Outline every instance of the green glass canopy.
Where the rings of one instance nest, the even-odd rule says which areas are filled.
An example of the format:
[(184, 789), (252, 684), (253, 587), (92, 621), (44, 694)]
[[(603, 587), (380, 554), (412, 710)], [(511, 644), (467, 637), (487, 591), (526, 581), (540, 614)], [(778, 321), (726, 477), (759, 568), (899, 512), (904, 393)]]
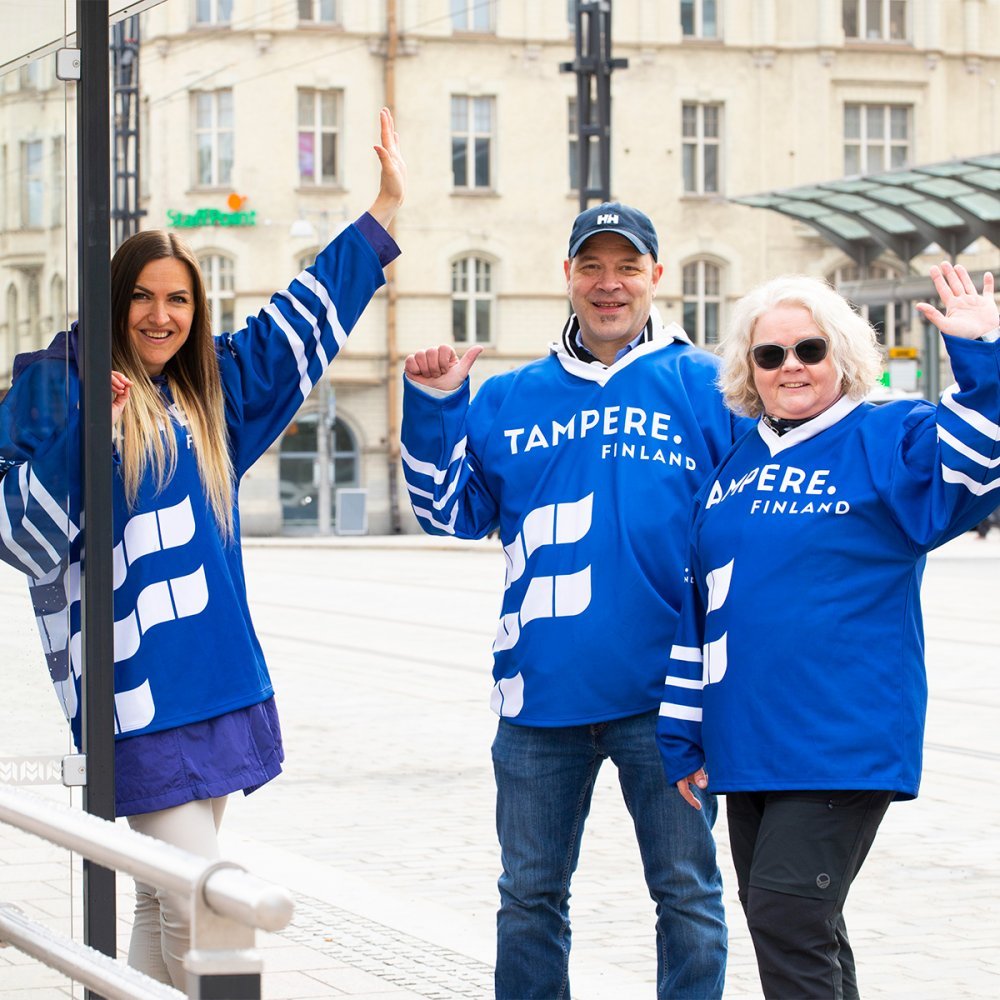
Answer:
[(1000, 153), (779, 190), (758, 195), (730, 198), (734, 203), (777, 211), (810, 226), (864, 268), (888, 249), (905, 263), (935, 242), (952, 260), (979, 236), (1000, 248)]

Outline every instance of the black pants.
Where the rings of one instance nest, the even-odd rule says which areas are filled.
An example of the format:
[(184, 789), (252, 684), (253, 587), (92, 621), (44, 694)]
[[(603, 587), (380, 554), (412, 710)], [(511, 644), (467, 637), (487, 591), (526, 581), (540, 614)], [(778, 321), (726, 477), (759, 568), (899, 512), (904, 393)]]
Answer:
[(842, 914), (848, 892), (866, 857), (894, 793), (879, 791), (781, 791), (754, 793), (730, 793), (726, 795), (729, 832), (739, 894), (754, 945), (764, 995), (770, 1000), (855, 1000), (859, 997), (854, 960)]

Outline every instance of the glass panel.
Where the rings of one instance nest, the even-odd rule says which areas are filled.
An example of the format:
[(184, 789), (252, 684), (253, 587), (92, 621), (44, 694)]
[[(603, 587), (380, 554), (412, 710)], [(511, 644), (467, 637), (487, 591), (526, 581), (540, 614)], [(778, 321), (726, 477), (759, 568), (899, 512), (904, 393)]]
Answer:
[(682, 35), (686, 37), (691, 37), (695, 35), (695, 21), (694, 0), (681, 0), (680, 7)]
[(490, 187), (490, 141), (486, 138), (476, 138), (475, 143), (475, 186), (481, 188)]
[(707, 38), (713, 38), (718, 37), (718, 30), (717, 7), (716, 0), (703, 0), (702, 31), (703, 36)]
[(683, 304), (683, 317), (682, 324), (685, 331), (693, 338), (697, 339), (697, 303), (692, 301), (685, 301)]
[(475, 305), (476, 325), (476, 341), (480, 343), (486, 343), (491, 340), (490, 321), (490, 314), (491, 302), (486, 299), (481, 299), (476, 301)]
[(860, 105), (849, 104), (844, 107), (844, 132), (845, 138), (854, 139), (860, 138)]
[(314, 95), (315, 91), (304, 89), (298, 89), (297, 104), (298, 123), (300, 127), (311, 127), (313, 123)]
[(720, 269), (713, 265), (705, 263), (704, 267), (705, 279), (705, 295), (718, 296), (720, 291)]
[(213, 182), (219, 185), (229, 185), (231, 181), (233, 162), (234, 136), (232, 132), (222, 132), (219, 138), (219, 152), (218, 175)]
[(450, 4), (452, 25), (453, 29), (458, 30), (463, 30), (466, 26), (466, 0), (451, 0)]
[(890, 109), (890, 135), (892, 139), (907, 139), (909, 131), (908, 124), (908, 109), (904, 107), (894, 107)]
[(866, 135), (868, 139), (876, 139), (884, 137), (884, 129), (885, 107), (876, 105), (869, 105), (865, 107), (865, 121)]
[(319, 8), (320, 6), (319, 14), (321, 21), (328, 23), (336, 23), (336, 0), (320, 0)]
[(284, 443), (280, 463), (280, 476), (279, 489), (282, 508), (283, 523), (287, 526), (301, 526), (317, 523), (317, 484), (314, 477), (316, 462), (315, 452), (308, 456), (284, 454)]
[(847, 38), (858, 38), (858, 0), (843, 0), (842, 11), (842, 22), (844, 33)]
[(683, 147), (683, 175), (684, 191), (688, 193), (693, 193), (697, 191), (696, 178), (696, 147), (692, 144), (685, 144)]
[(704, 191), (707, 193), (715, 193), (719, 191), (719, 152), (718, 145), (705, 145), (704, 154)]
[[(60, 514), (37, 507), (28, 514), (20, 486), (45, 487), (59, 511), (68, 511), (75, 530), (80, 524), (78, 378), (65, 349), (29, 365), (11, 385), (14, 356), (46, 347), (76, 319), (77, 283), (76, 111), (75, 86), (54, 79), (50, 53), (0, 77), (0, 228), (4, 252), (0, 260), (0, 524), (0, 652), (7, 706), (0, 729), (0, 786), (16, 786), (64, 805), (81, 805), (81, 795), (61, 785), (61, 758), (74, 750), (66, 715), (75, 715), (79, 706), (78, 686), (69, 659), (70, 640), (79, 637), (79, 602), (68, 586), (71, 559), (79, 566), (81, 536), (69, 543)], [(6, 902), (36, 911), (24, 890), (28, 879), (49, 885), (47, 908), (65, 903), (65, 916), (41, 921), (61, 934), (70, 934), (70, 899), (79, 910), (79, 866), (68, 852), (4, 824), (4, 862), (8, 871), (40, 872), (43, 865), (50, 875), (24, 875), (25, 885), (12, 885)], [(4, 5), (6, 57), (14, 59), (63, 35), (66, 17), (74, 18), (74, 2)], [(31, 981), (45, 987), (25, 956), (9, 947), (1, 960), (3, 991), (13, 970), (35, 973)], [(43, 981), (61, 994), (69, 983), (56, 976)], [(35, 94), (18, 90), (21, 79)], [(66, 164), (67, 149), (73, 152), (73, 164)]]
[(466, 137), (460, 136), (452, 139), (453, 182), (455, 187), (466, 187), (468, 182), (468, 174), (467, 153), (468, 141)]
[(315, 167), (315, 135), (311, 132), (301, 131), (298, 137), (298, 155), (300, 183), (309, 184), (314, 183)]
[(327, 133), (322, 136), (322, 149), (323, 153), (322, 168), (322, 181), (325, 183), (331, 183), (335, 181), (337, 177), (336, 141), (337, 137), (336, 134)]
[(703, 116), (704, 120), (703, 133), (705, 137), (713, 138), (717, 138), (719, 134), (719, 114), (720, 108), (716, 105), (705, 105), (703, 108)]
[(456, 293), (464, 293), (468, 291), (467, 277), (468, 269), (466, 260), (461, 260), (453, 262), (452, 269), (452, 291)]
[(485, 0), (479, 0), (481, 1), (471, 6), (472, 26), (473, 30), (483, 32), (487, 32), (492, 30), (492, 0), (485, 2)]
[(709, 345), (718, 343), (719, 337), (719, 304), (715, 302), (706, 302), (704, 310), (705, 314), (705, 321), (704, 342)]
[(893, 40), (905, 40), (907, 36), (906, 25), (906, 0), (890, 0), (889, 7), (889, 37)]
[(462, 343), (467, 341), (467, 329), (466, 314), (467, 300), (463, 299), (453, 299), (452, 304), (452, 338), (457, 343)]
[(697, 137), (697, 105), (686, 103), (682, 107), (682, 135), (685, 137)]
[(693, 263), (684, 266), (682, 274), (682, 288), (684, 296), (697, 294), (698, 288), (698, 267), (697, 263)]
[(866, 38), (872, 40), (881, 38), (882, 34), (881, 19), (882, 7), (884, 0), (866, 0)]
[(298, 19), (304, 21), (312, 20), (312, 6), (313, 0), (298, 0)]
[(342, 487), (356, 485), (357, 481), (357, 463), (354, 457), (336, 457), (332, 464), (334, 485)]
[(334, 127), (337, 123), (337, 96), (335, 92), (331, 91), (326, 91), (321, 94), (321, 124), (326, 127)]
[(468, 125), (468, 98), (461, 96), (453, 96), (451, 99), (451, 131), (454, 133), (467, 131)]
[(493, 99), (488, 97), (480, 97), (474, 99), (473, 105), (474, 111), (474, 130), (479, 133), (492, 133), (492, 117)]
[(491, 268), (489, 262), (477, 258), (476, 263), (476, 293), (489, 293), (491, 282)]

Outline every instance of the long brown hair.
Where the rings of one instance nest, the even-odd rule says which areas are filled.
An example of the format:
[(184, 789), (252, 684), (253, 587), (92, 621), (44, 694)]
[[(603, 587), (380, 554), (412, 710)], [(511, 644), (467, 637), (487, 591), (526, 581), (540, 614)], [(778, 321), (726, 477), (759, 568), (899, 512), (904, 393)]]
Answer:
[(112, 315), (112, 366), (132, 380), (129, 401), (114, 432), (120, 453), (126, 498), (130, 508), (134, 508), (142, 479), (151, 466), (158, 491), (173, 477), (177, 461), (177, 445), (163, 398), (144, 367), (129, 334), (129, 313), (134, 290), (143, 268), (152, 261), (172, 257), (185, 264), (190, 274), (194, 304), (194, 314), (189, 337), (162, 369), (174, 401), (184, 417), (192, 439), (198, 470), (210, 506), (224, 538), (231, 539), (234, 531), (234, 476), (224, 416), (224, 400), (203, 278), (197, 261), (189, 247), (173, 234), (159, 229), (135, 233), (118, 248), (111, 261)]

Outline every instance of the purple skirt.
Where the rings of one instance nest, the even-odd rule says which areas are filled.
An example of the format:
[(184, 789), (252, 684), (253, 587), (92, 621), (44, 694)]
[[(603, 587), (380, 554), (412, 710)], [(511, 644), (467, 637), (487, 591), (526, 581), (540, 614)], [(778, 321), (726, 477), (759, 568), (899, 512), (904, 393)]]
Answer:
[(189, 801), (217, 797), (241, 790), (247, 795), (280, 773), (284, 754), (276, 705), (273, 697), (266, 701), (210, 719), (158, 732), (116, 740), (116, 816), (128, 816), (151, 812), (179, 805)]

